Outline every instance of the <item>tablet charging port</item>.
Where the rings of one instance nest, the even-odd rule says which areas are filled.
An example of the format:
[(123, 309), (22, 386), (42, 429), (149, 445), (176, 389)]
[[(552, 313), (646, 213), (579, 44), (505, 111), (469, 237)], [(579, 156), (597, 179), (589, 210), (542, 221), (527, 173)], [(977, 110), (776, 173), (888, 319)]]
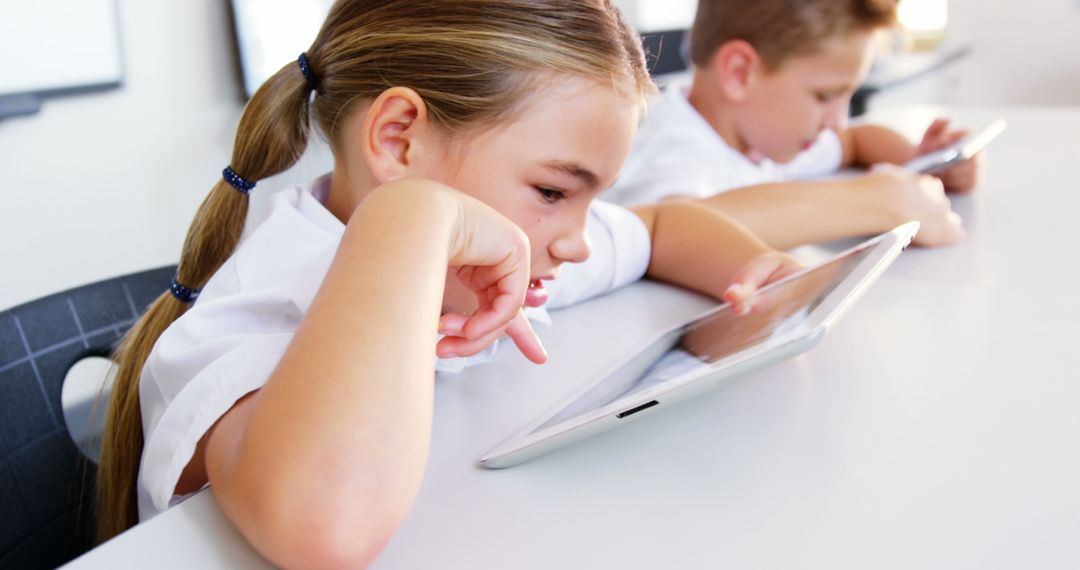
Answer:
[(652, 400), (652, 401), (645, 403), (625, 411), (616, 414), (616, 417), (620, 419), (654, 406), (659, 404), (657, 400)]

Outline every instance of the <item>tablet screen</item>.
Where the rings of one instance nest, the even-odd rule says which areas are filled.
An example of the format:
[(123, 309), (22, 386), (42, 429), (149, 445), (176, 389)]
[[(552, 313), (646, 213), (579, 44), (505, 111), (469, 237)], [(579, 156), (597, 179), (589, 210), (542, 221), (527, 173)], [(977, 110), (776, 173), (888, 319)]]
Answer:
[(839, 257), (764, 288), (755, 296), (750, 314), (737, 317), (726, 304), (682, 327), (664, 334), (566, 407), (530, 432), (535, 433), (587, 414), (659, 384), (667, 382), (756, 345), (799, 328), (809, 315), (874, 248), (875, 243), (866, 243)]

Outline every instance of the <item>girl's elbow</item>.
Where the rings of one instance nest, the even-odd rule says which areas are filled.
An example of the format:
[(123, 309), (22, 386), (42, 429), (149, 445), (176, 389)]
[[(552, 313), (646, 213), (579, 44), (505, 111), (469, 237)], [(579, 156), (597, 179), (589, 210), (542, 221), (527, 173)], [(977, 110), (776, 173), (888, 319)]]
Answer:
[(226, 511), (242, 533), (261, 554), (276, 565), (285, 568), (364, 568), (372, 562), (403, 520), (412, 500), (388, 500), (390, 493), (364, 497), (351, 493), (341, 496), (329, 497), (323, 490), (311, 489), (301, 493), (296, 490), (258, 494), (249, 494), (243, 499), (232, 503)]
[(259, 538), (256, 548), (274, 564), (284, 568), (365, 568), (373, 561), (391, 537), (405, 513), (380, 513), (360, 507), (348, 508), (310, 508), (306, 512), (285, 514), (259, 523), (263, 528), (253, 531)]
[(373, 562), (393, 533), (393, 529), (388, 525), (382, 529), (374, 528), (378, 525), (367, 523), (363, 528), (345, 527), (333, 529), (305, 527), (294, 529), (272, 545), (273, 552), (267, 552), (267, 557), (275, 564), (283, 568), (365, 568)]

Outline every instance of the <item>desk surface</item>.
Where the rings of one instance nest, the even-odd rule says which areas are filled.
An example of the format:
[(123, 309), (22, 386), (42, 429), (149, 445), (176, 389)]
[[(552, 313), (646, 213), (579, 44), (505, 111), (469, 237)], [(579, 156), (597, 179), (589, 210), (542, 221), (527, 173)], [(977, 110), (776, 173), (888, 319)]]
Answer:
[[(1074, 327), (1080, 318), (1075, 242), (1080, 238), (1080, 198), (1072, 175), (1080, 156), (1080, 109), (963, 109), (950, 114), (974, 129), (1002, 115), (1011, 126), (991, 147), (987, 182), (976, 194), (953, 199), (969, 224), (969, 239), (954, 248), (908, 251), (811, 352), (741, 378), (694, 401), (652, 410), (633, 423), (508, 470), (488, 471), (475, 466), (476, 458), (557, 402), (636, 341), (705, 307), (705, 299), (652, 283), (640, 283), (591, 302), (555, 313), (555, 327), (540, 331), (552, 358), (544, 368), (530, 365), (513, 350), (501, 350), (494, 363), (437, 383), (430, 458), (425, 480), (412, 512), (376, 562), (375, 568), (593, 568), (597, 567), (902, 568), (1074, 568), (1080, 566), (1080, 412), (1080, 352)], [(211, 493), (203, 493), (73, 562), (73, 568), (162, 567), (267, 567), (223, 517)], [(921, 108), (893, 111), (881, 120), (918, 133), (936, 110)], [(830, 247), (800, 249), (806, 257), (822, 256)]]

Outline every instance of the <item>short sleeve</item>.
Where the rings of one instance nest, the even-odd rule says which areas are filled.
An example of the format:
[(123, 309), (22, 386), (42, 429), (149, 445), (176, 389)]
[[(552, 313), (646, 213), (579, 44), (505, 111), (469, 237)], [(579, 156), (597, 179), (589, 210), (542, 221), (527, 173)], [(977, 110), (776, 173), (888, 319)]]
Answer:
[(144, 429), (144, 448), (138, 483), (140, 518), (144, 520), (168, 508), (181, 473), (190, 460), (200, 439), (240, 398), (264, 385), (281, 359), (302, 316), (301, 310), (291, 300), (270, 292), (251, 295), (238, 295), (211, 302), (187, 313), (162, 334), (144, 367), (139, 387)]
[(587, 233), (592, 249), (590, 257), (583, 263), (563, 265), (559, 277), (549, 287), (548, 308), (555, 309), (583, 301), (595, 296), (603, 294), (641, 279), (647, 271), (651, 253), (651, 238), (644, 223), (637, 215), (623, 207), (603, 201), (595, 201), (590, 209), (587, 224)]
[(278, 365), (332, 262), (343, 228), (307, 190), (284, 191), (275, 197), (271, 214), (206, 283), (198, 300), (160, 335), (143, 368), (139, 388), (144, 443), (137, 484), (138, 508), (141, 521), (166, 510), (173, 501), (176, 484), (203, 436), (239, 399), (263, 386)]
[(612, 189), (605, 193), (604, 198), (615, 203), (629, 206), (655, 203), (672, 196), (684, 196), (696, 198), (706, 198), (712, 196), (725, 189), (714, 180), (709, 166), (701, 164), (695, 158), (679, 157), (673, 153), (665, 152), (648, 157), (648, 168), (640, 168), (635, 172), (625, 172)]

